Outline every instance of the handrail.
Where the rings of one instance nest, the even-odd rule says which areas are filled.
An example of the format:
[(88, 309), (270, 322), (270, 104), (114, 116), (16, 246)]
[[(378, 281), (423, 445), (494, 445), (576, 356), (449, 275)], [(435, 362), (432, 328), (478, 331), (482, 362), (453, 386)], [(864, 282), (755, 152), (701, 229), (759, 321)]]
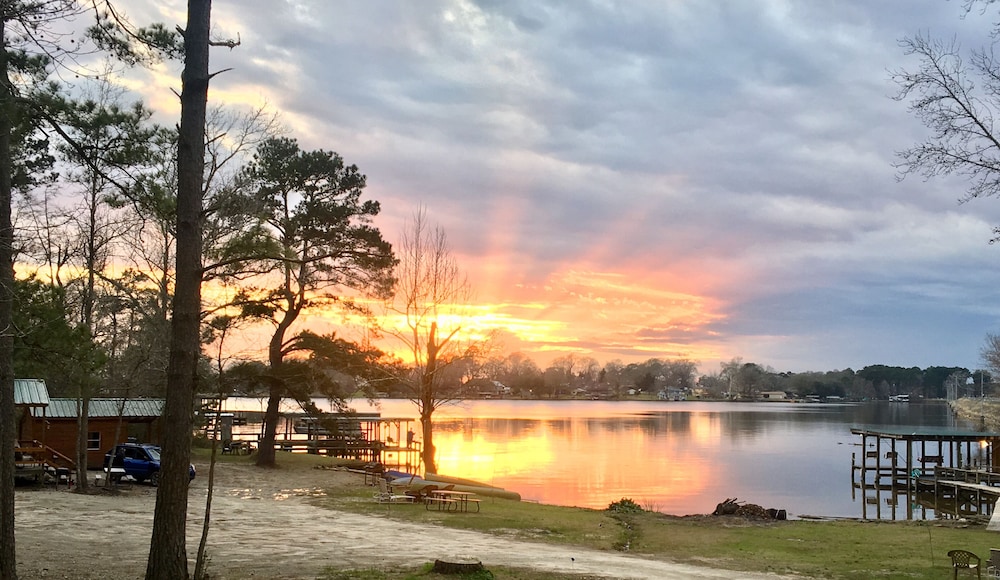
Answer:
[(52, 448), (47, 446), (36, 440), (17, 440), (15, 446), (15, 451), (40, 455), (37, 459), (51, 467), (58, 468), (64, 468), (75, 469), (76, 462)]

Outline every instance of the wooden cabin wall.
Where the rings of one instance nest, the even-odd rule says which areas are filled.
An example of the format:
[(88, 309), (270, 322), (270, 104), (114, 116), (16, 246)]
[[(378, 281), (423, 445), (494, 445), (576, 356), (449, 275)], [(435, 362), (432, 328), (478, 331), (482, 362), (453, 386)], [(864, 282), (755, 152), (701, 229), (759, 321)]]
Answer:
[[(76, 418), (46, 419), (32, 417), (24, 421), (21, 439), (36, 440), (75, 461), (76, 455), (77, 427)], [(99, 448), (95, 450), (88, 450), (87, 456), (88, 468), (97, 469), (102, 466), (104, 455), (115, 443), (115, 434), (119, 424), (116, 418), (93, 418), (88, 421), (88, 432), (101, 434)], [(124, 419), (116, 442), (124, 442), (133, 436), (137, 442), (159, 444), (160, 436), (159, 420), (143, 419)]]

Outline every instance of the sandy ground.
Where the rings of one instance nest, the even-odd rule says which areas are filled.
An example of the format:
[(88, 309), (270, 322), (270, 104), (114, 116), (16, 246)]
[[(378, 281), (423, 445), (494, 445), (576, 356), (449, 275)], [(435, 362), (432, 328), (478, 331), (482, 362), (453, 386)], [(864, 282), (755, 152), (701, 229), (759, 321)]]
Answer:
[[(217, 467), (208, 552), (211, 579), (314, 579), (327, 567), (358, 569), (397, 565), (420, 565), (438, 559), (461, 557), (480, 559), (486, 567), (504, 565), (581, 574), (599, 578), (672, 579), (778, 578), (774, 576), (730, 572), (629, 556), (612, 551), (604, 552), (504, 539), (487, 534), (399, 522), (376, 515), (358, 515), (316, 507), (307, 499), (322, 487), (361, 484), (362, 475), (337, 470), (263, 471), (249, 465), (226, 463)], [(119, 495), (72, 493), (63, 489), (17, 488), (15, 502), (18, 572), (20, 579), (49, 578), (109, 580), (142, 578), (146, 566), (156, 488), (136, 484)], [(199, 476), (191, 486), (188, 523), (188, 557), (194, 559), (200, 537), (206, 493), (207, 466), (199, 466)]]

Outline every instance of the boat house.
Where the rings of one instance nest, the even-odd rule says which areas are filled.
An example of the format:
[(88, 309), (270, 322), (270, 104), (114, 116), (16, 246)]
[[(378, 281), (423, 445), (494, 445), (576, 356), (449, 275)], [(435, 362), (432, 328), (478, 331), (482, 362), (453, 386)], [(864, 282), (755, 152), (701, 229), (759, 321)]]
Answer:
[(966, 429), (918, 426), (894, 427), (855, 427), (850, 432), (861, 437), (861, 454), (852, 453), (852, 487), (866, 494), (862, 516), (867, 519), (870, 506), (880, 518), (882, 495), (893, 513), (899, 505), (905, 506), (907, 519), (914, 517), (914, 510), (932, 509), (938, 514), (949, 513), (954, 516), (989, 515), (1000, 494), (1000, 456), (997, 446), (1000, 442), (1000, 433)]

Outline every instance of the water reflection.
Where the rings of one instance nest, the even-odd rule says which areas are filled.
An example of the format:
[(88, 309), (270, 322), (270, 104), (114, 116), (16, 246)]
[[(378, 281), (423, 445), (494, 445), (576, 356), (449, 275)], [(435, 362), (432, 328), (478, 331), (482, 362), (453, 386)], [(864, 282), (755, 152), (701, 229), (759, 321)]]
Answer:
[(858, 444), (850, 434), (851, 426), (862, 424), (951, 424), (953, 420), (945, 405), (845, 405), (685, 403), (529, 403), (522, 414), (520, 402), (477, 402), (462, 408), (451, 409), (435, 426), (440, 472), (481, 480), (521, 492), (523, 497), (547, 503), (599, 508), (625, 497), (663, 512), (680, 515), (711, 512), (717, 503), (729, 497), (789, 511), (793, 515), (860, 517), (862, 500), (854, 496), (849, 477), (852, 451)]
[[(711, 513), (719, 502), (731, 497), (768, 508), (786, 509), (790, 516), (861, 517), (864, 499), (851, 485), (851, 455), (860, 449), (850, 430), (853, 426), (900, 425), (956, 426), (946, 403), (897, 404), (881, 403), (851, 404), (550, 401), (493, 401), (473, 401), (439, 410), (435, 415), (435, 435), (440, 473), (479, 480), (519, 492), (525, 499), (561, 505), (601, 508), (624, 497), (666, 513), (677, 515)], [(385, 400), (377, 408), (386, 417), (416, 416), (412, 404), (406, 401)], [(373, 410), (364, 402), (356, 403), (357, 411)]]

